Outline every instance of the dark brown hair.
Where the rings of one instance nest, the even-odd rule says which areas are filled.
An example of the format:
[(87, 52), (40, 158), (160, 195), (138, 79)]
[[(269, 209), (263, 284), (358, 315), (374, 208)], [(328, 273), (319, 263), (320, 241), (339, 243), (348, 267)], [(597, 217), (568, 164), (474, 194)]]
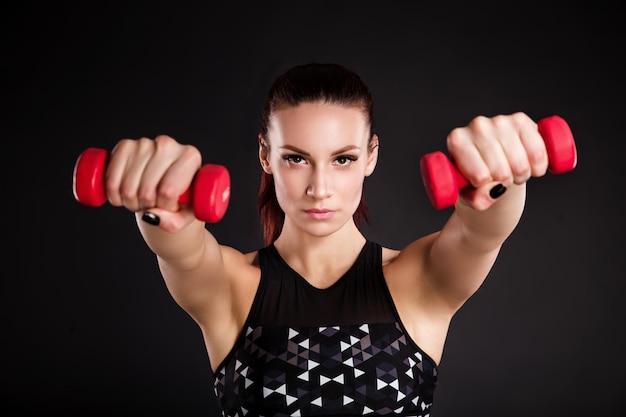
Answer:
[[(311, 63), (293, 67), (275, 79), (269, 90), (262, 113), (260, 131), (260, 135), (263, 139), (262, 146), (269, 146), (267, 135), (270, 118), (273, 112), (282, 106), (296, 106), (302, 103), (317, 102), (322, 102), (360, 108), (364, 113), (369, 125), (369, 136), (371, 141), (374, 121), (372, 96), (368, 87), (357, 74), (338, 64), (326, 63)], [(285, 215), (278, 203), (275, 192), (273, 176), (264, 172), (262, 174), (257, 204), (265, 243), (269, 244), (274, 242), (280, 234), (284, 220)], [(368, 222), (368, 212), (366, 203), (362, 194), (360, 204), (352, 216), (358, 228), (363, 221)]]

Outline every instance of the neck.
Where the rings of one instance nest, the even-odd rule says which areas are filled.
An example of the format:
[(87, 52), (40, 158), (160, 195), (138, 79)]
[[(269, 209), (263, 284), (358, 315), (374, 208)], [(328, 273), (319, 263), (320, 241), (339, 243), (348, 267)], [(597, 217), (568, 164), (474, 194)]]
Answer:
[(289, 265), (314, 286), (324, 288), (333, 284), (354, 262), (361, 251), (366, 240), (354, 223), (352, 222), (330, 235), (322, 236), (316, 236), (296, 232), (286, 224), (278, 239), (273, 243), (281, 256)]

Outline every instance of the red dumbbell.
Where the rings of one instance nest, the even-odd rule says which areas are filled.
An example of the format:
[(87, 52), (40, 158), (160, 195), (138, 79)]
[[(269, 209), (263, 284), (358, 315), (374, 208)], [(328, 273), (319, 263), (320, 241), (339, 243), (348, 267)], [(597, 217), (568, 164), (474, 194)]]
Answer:
[[(420, 170), (427, 194), (433, 206), (437, 209), (441, 209), (452, 206), (456, 203), (459, 191), (464, 188), (470, 186), (469, 182), (460, 172), (451, 160), (440, 151), (436, 151), (423, 156), (420, 161)], [(574, 169), (577, 162), (577, 151), (571, 130), (565, 120), (555, 115), (539, 120), (538, 125), (538, 130), (545, 143), (548, 155), (549, 163), (548, 170), (554, 174), (560, 174)]]
[[(221, 220), (225, 213), (230, 199), (230, 177), (226, 167), (219, 165), (206, 164), (199, 169), (195, 176), (192, 184), (179, 198), (178, 203), (192, 206), (196, 218), (210, 223), (215, 223)], [(104, 174), (109, 154), (108, 150), (96, 148), (87, 148), (77, 159), (73, 173), (73, 192), (77, 201), (85, 205), (95, 207), (103, 205), (107, 200), (104, 185)]]

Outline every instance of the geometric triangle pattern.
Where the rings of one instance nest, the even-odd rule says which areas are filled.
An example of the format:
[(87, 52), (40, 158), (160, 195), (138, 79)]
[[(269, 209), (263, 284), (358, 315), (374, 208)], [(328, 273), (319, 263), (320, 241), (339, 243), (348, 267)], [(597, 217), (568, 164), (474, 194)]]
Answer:
[(247, 327), (231, 353), (215, 374), (214, 390), (224, 416), (311, 416), (324, 415), (374, 415), (429, 416), (437, 380), (437, 368), (435, 363), (407, 338), (400, 324), (396, 322), (314, 327), (266, 326)]

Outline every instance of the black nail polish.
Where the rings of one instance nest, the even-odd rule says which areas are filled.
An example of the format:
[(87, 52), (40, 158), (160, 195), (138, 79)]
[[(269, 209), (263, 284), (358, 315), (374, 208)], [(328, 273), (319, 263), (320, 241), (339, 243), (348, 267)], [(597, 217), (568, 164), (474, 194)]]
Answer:
[(145, 212), (142, 216), (142, 220), (151, 225), (158, 226), (160, 222), (160, 218), (156, 215), (150, 212)]
[(491, 189), (489, 193), (491, 198), (496, 199), (501, 196), (505, 192), (507, 188), (505, 186), (501, 184), (497, 184)]

